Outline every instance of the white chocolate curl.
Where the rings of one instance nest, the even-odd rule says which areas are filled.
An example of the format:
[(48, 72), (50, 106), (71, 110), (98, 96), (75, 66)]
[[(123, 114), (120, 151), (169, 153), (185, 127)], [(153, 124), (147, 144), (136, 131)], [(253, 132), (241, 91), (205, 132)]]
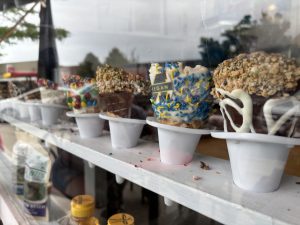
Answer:
[[(288, 121), (291, 117), (299, 115), (300, 107), (300, 102), (294, 97), (289, 97), (287, 98), (275, 99), (271, 99), (266, 102), (263, 108), (263, 111), (267, 126), (268, 130), (268, 134), (272, 135), (276, 134), (276, 133), (284, 123)], [(294, 106), (287, 111), (276, 121), (273, 120), (272, 111), (273, 108), (284, 103), (292, 103), (293, 105)], [(296, 123), (297, 117), (295, 117), (289, 132), (288, 136), (291, 136), (295, 127)]]
[[(227, 128), (227, 123), (225, 118), (225, 114), (229, 121), (231, 125), (231, 126), (235, 131), (240, 133), (245, 132), (251, 132), (255, 133), (252, 123), (253, 111), (253, 106), (251, 97), (245, 92), (241, 89), (237, 89), (232, 91), (231, 93), (226, 91), (222, 89), (216, 88), (216, 91), (220, 93), (221, 95), (225, 97), (230, 97), (224, 99), (219, 102), (221, 112), (224, 119), (224, 129), (227, 133), (228, 129)], [(226, 104), (234, 108), (242, 117), (243, 121), (241, 126), (239, 127), (234, 123), (232, 118), (226, 108)], [(237, 99), (241, 101), (243, 105), (243, 107), (241, 107), (232, 100), (230, 99)]]

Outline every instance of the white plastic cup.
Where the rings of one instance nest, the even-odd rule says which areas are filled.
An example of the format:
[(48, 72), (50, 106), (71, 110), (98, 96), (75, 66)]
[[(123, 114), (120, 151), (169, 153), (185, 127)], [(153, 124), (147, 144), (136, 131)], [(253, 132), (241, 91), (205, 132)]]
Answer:
[(254, 192), (271, 192), (277, 190), (279, 187), (289, 152), (289, 149), (287, 145), (268, 143), (259, 143), (244, 141), (227, 140), (227, 144), (230, 160), (233, 178), (234, 183), (238, 186), (244, 189)]
[(20, 101), (14, 100), (11, 102), (12, 108), (12, 116), (16, 118), (19, 117), (19, 107)]
[(12, 111), (12, 101), (8, 100), (7, 100), (4, 102), (3, 111), (5, 111), (6, 114), (10, 114)]
[(100, 118), (98, 113), (92, 113), (76, 114), (73, 112), (67, 112), (67, 114), (66, 115), (70, 117), (75, 117), (76, 123), (78, 127), (80, 136), (82, 138), (93, 138), (101, 136), (103, 131), (104, 124), (104, 120), (103, 120)]
[(42, 117), (41, 112), (41, 107), (40, 107), (35, 103), (28, 103), (29, 114), (30, 116), (30, 121), (37, 121), (41, 120)]
[(42, 104), (44, 103), (40, 104), (39, 105), (41, 109), (42, 120), (42, 124), (45, 126), (50, 126), (58, 123), (58, 119), (62, 114), (66, 107), (60, 105), (50, 104)]
[(146, 122), (145, 120), (133, 119), (124, 118), (107, 116), (106, 114), (100, 114), (101, 118), (109, 121), (111, 140), (112, 147), (116, 149), (123, 148), (131, 148), (137, 146), (141, 133)]
[(24, 102), (18, 102), (19, 115), (20, 119), (25, 119), (29, 118), (29, 112), (28, 105)]
[(0, 100), (0, 112), (2, 115), (5, 111), (6, 100)]
[(80, 136), (83, 138), (91, 138), (98, 137), (102, 135), (104, 125), (104, 121), (102, 119), (93, 117), (88, 118), (80, 117), (76, 117), (75, 119), (78, 127)]
[(162, 163), (173, 165), (183, 165), (192, 161), (194, 153), (198, 145), (200, 139), (203, 134), (210, 134), (210, 130), (185, 128), (163, 124), (156, 122), (155, 118), (151, 117), (147, 117), (147, 123), (152, 126), (158, 128), (158, 133), (160, 153), (160, 159)]
[(223, 132), (212, 132), (212, 136), (217, 138), (226, 139), (229, 154), (232, 173), (234, 183), (241, 188), (253, 192), (261, 192), (259, 193), (273, 192), (279, 188), (290, 149), (295, 145), (300, 145), (300, 139), (294, 138), (290, 138), (265, 134), (247, 133)]
[(109, 121), (109, 124), (111, 135), (112, 148), (131, 148), (136, 146), (137, 144), (143, 128), (144, 124), (135, 124), (125, 123), (113, 121)]
[(197, 134), (193, 134), (177, 132), (166, 130), (167, 129), (158, 128), (158, 133), (160, 153), (160, 158), (162, 163), (176, 165), (182, 165), (191, 162), (195, 151), (199, 142), (201, 135)]

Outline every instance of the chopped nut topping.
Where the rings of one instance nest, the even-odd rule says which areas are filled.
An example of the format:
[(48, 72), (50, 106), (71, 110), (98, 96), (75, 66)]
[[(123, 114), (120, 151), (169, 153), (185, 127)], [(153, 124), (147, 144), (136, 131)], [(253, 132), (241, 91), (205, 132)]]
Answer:
[(124, 92), (128, 92), (136, 94), (142, 94), (146, 95), (150, 93), (150, 82), (148, 81), (140, 75), (135, 75), (131, 74), (120, 68), (115, 68), (108, 65), (104, 65), (106, 66), (99, 67), (97, 68), (96, 75), (97, 86), (98, 86), (100, 95), (101, 94), (105, 93)]
[[(300, 66), (298, 68), (295, 60), (279, 54), (269, 54), (262, 52), (256, 52), (248, 54), (241, 54), (234, 58), (226, 60), (217, 67), (214, 72), (213, 78), (216, 88), (220, 88), (229, 92), (230, 92), (236, 89), (242, 89), (251, 95), (252, 94), (265, 97), (274, 96), (281, 97), (296, 90), (300, 76)], [(212, 93), (216, 98), (223, 98), (213, 88)]]

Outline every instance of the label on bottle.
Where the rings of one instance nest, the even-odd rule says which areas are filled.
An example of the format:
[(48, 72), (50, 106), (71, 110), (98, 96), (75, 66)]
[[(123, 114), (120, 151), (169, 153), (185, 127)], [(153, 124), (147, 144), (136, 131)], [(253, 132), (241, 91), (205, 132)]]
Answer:
[(24, 194), (24, 184), (23, 183), (21, 184), (17, 183), (16, 185), (15, 183), (15, 193), (18, 195), (23, 196)]
[(33, 182), (41, 183), (45, 183), (47, 182), (46, 177), (47, 179), (47, 170), (49, 162), (49, 158), (45, 156), (38, 154), (31, 154), (26, 161), (25, 168), (25, 180)]
[(38, 203), (33, 202), (29, 202), (25, 200), (24, 203), (24, 205), (28, 213), (29, 214), (36, 217), (46, 217), (47, 213), (47, 200), (46, 202)]

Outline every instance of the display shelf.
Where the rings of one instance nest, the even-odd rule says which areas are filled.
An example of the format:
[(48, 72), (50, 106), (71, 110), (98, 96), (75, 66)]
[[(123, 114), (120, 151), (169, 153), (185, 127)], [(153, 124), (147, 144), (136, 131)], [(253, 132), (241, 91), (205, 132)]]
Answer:
[(26, 81), (33, 80), (37, 80), (37, 77), (12, 77), (10, 78), (0, 78), (0, 82), (4, 82), (15, 81)]
[(23, 201), (18, 197), (17, 197), (13, 191), (13, 166), (9, 157), (4, 153), (0, 151), (0, 207), (0, 217), (4, 225), (8, 224), (9, 225), (59, 225), (55, 221), (60, 218), (66, 215), (68, 209), (70, 204), (70, 200), (66, 198), (57, 192), (50, 194), (49, 199), (49, 221), (39, 221), (26, 214), (23, 207)]
[[(289, 225), (300, 224), (300, 177), (284, 176), (280, 189), (272, 193), (250, 193), (239, 188), (233, 184), (229, 161), (219, 159), (202, 155), (196, 154), (192, 162), (187, 165), (177, 166), (163, 165), (159, 159), (159, 148), (157, 143), (149, 142), (140, 140), (139, 145), (131, 149), (112, 149), (108, 132), (99, 138), (89, 139), (81, 139), (78, 134), (74, 132), (70, 125), (58, 125), (46, 129), (41, 127), (38, 123), (32, 124), (15, 119), (10, 116), (1, 114), (1, 118), (16, 127), (63, 149), (91, 163), (150, 190), (224, 224), (232, 224)], [(200, 169), (201, 161), (209, 165), (210, 170)]]

